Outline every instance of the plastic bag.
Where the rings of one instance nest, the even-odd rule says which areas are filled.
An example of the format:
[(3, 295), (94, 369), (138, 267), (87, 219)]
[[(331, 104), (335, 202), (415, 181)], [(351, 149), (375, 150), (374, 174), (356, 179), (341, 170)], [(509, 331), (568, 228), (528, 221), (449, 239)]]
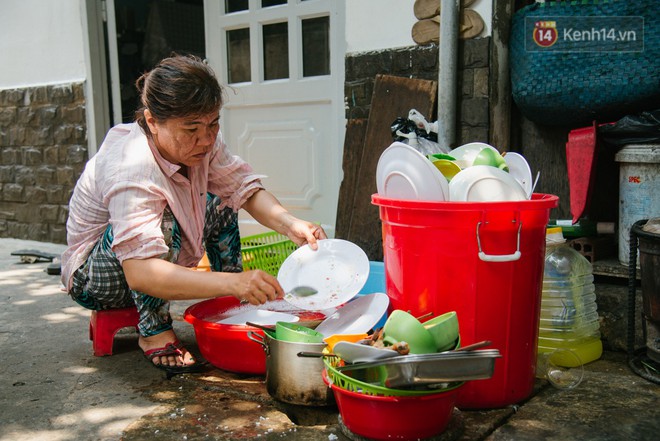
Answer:
[(622, 118), (615, 123), (601, 126), (598, 129), (599, 138), (606, 143), (615, 146), (622, 146), (632, 144), (660, 144), (660, 109), (651, 111), (643, 112), (638, 115), (629, 115)]
[(450, 149), (439, 145), (437, 141), (438, 129), (438, 122), (429, 123), (417, 110), (411, 109), (407, 118), (398, 117), (391, 125), (391, 131), (394, 141), (402, 142), (409, 145), (417, 150), (424, 155), (443, 153), (448, 153)]

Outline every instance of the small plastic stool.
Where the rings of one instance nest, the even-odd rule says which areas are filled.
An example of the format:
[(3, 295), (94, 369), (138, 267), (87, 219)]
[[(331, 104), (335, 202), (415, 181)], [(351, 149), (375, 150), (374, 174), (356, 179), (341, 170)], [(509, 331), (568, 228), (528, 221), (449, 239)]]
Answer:
[(94, 356), (101, 356), (112, 355), (114, 337), (119, 329), (130, 327), (137, 327), (139, 319), (139, 315), (135, 307), (128, 307), (130, 308), (113, 309), (97, 311), (92, 311), (89, 327), (89, 337), (93, 344)]

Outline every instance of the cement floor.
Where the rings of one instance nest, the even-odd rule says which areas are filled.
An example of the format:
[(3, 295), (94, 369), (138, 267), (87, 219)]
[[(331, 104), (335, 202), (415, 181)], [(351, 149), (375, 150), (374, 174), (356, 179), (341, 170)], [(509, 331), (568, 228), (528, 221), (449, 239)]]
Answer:
[[(73, 303), (61, 290), (59, 277), (45, 273), (46, 263), (23, 264), (10, 252), (20, 249), (35, 249), (56, 253), (62, 252), (62, 245), (0, 238), (0, 348), (4, 365), (0, 378), (0, 441), (47, 440), (237, 440), (245, 439), (350, 440), (342, 431), (336, 408), (324, 409), (285, 405), (274, 400), (267, 393), (263, 377), (232, 374), (213, 368), (202, 374), (182, 375), (167, 381), (163, 372), (151, 367), (139, 351), (135, 333), (121, 333), (115, 340), (115, 356), (94, 358), (88, 336), (89, 312)], [(631, 373), (623, 353), (606, 352), (601, 359), (586, 366), (584, 380), (574, 390), (559, 390), (538, 379), (533, 395), (525, 402), (499, 409), (479, 411), (455, 411), (449, 427), (439, 440), (656, 440), (660, 431), (660, 386)], [(194, 329), (181, 319), (184, 309), (194, 302), (174, 302), (172, 309), (177, 334), (192, 352), (196, 351)]]

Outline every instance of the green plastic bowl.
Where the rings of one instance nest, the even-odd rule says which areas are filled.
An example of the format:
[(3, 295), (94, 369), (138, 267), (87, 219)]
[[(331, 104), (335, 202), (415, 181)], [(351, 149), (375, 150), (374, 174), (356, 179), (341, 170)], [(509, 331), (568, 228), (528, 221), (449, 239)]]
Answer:
[(323, 343), (324, 335), (312, 329), (296, 323), (284, 322), (276, 322), (275, 335), (277, 340), (301, 343)]
[(436, 345), (436, 349), (440, 352), (447, 350), (453, 349), (456, 341), (459, 335), (459, 326), (456, 311), (451, 311), (431, 319), (423, 323), (424, 328), (430, 333), (434, 340)]

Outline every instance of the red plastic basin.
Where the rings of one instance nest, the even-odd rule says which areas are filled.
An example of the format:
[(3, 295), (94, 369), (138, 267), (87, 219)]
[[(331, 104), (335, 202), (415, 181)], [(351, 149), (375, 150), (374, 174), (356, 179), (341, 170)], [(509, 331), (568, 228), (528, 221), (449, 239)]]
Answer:
[(418, 396), (376, 396), (353, 392), (329, 383), (325, 369), (322, 374), (324, 382), (332, 388), (343, 423), (352, 433), (369, 439), (380, 440), (416, 440), (432, 437), (440, 434), (445, 430), (451, 419), (457, 396), (460, 387), (430, 395)]
[(198, 345), (201, 353), (205, 359), (218, 368), (232, 372), (262, 375), (266, 373), (266, 357), (263, 347), (247, 337), (247, 331), (264, 332), (255, 328), (242, 325), (231, 325), (215, 323), (206, 319), (216, 317), (223, 312), (240, 305), (239, 301), (233, 297), (220, 297), (200, 302), (187, 308), (184, 314), (184, 319), (193, 325)]
[[(247, 335), (248, 331), (257, 332), (263, 335), (263, 331), (254, 327), (243, 325), (220, 324), (216, 322), (223, 313), (239, 306), (240, 302), (235, 297), (219, 297), (200, 302), (188, 307), (184, 313), (184, 319), (193, 325), (199, 349), (203, 357), (209, 362), (216, 367), (230, 372), (259, 375), (264, 375), (266, 371), (266, 356), (263, 346), (249, 339)], [(304, 320), (312, 320), (326, 318), (321, 312), (305, 311), (301, 310), (301, 312), (287, 311), (286, 312), (298, 315)]]

